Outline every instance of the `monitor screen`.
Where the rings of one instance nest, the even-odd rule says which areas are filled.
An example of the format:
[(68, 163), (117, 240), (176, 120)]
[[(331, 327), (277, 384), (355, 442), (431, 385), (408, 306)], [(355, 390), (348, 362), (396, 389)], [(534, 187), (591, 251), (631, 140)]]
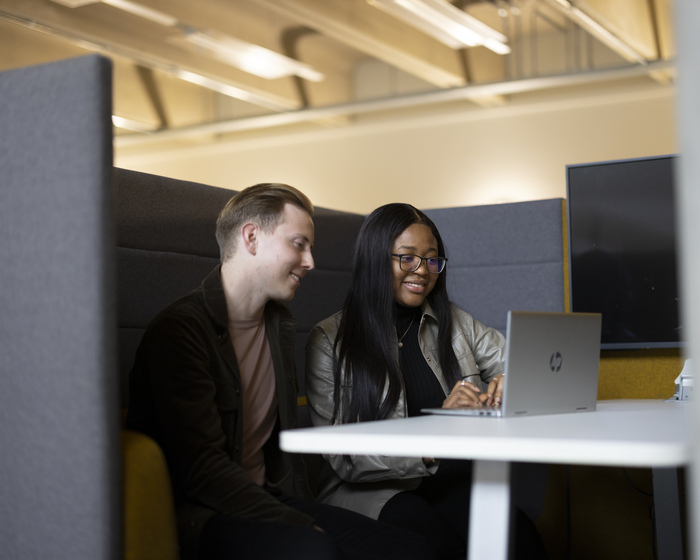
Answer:
[(674, 198), (674, 155), (566, 166), (571, 310), (575, 312), (602, 312), (602, 349), (682, 347), (683, 334), (680, 322), (677, 276), (675, 206)]

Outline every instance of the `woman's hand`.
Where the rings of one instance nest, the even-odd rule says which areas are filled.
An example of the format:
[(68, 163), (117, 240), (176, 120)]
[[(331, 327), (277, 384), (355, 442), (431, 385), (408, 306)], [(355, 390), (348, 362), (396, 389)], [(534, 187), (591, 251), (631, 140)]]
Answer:
[(447, 398), (443, 401), (442, 408), (453, 408), (474, 406), (478, 406), (481, 402), (479, 398), (481, 391), (477, 386), (465, 380), (463, 380), (455, 384), (455, 385)]
[(502, 401), (504, 385), (504, 374), (501, 374), (490, 381), (486, 392), (478, 396), (480, 402), (485, 405), (492, 405), (499, 406)]

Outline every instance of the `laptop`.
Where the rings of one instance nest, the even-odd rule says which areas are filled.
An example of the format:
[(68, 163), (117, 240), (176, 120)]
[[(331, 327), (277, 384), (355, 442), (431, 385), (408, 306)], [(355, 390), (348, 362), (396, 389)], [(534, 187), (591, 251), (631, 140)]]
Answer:
[(510, 417), (559, 413), (587, 412), (596, 410), (601, 336), (601, 313), (567, 313), (508, 311), (505, 365), (505, 381), (502, 405), (447, 409), (439, 408), (428, 408), (421, 410), (426, 413), (459, 416)]

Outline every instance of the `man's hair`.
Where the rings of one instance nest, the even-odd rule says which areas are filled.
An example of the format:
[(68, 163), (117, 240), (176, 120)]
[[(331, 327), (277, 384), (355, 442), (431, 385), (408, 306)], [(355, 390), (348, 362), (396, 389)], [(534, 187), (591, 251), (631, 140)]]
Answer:
[(308, 197), (295, 188), (285, 184), (275, 183), (260, 183), (247, 188), (234, 195), (227, 203), (219, 215), (216, 224), (216, 237), (220, 251), (220, 257), (222, 263), (231, 258), (235, 254), (239, 230), (246, 223), (250, 222), (254, 223), (263, 231), (267, 233), (273, 232), (279, 223), (284, 210), (285, 204), (292, 204), (305, 211), (313, 217), (314, 208)]

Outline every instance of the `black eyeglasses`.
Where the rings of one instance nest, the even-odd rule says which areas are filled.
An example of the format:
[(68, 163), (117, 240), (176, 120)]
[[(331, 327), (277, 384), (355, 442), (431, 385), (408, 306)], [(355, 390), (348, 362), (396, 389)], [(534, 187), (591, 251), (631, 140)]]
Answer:
[(402, 271), (412, 272), (419, 269), (424, 260), (426, 263), (427, 270), (429, 273), (436, 274), (441, 273), (444, 269), (448, 259), (444, 257), (426, 257), (426, 258), (415, 255), (411, 255), (391, 254), (391, 256), (400, 258), (400, 267)]

